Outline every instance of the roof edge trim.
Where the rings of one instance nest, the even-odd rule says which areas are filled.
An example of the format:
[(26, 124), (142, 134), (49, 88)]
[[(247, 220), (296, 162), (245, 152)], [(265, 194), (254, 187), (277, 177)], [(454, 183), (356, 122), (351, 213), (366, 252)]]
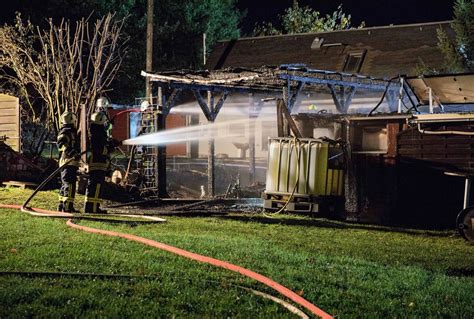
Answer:
[(339, 30), (318, 32), (302, 33), (286, 34), (266, 36), (248, 37), (243, 37), (236, 39), (230, 39), (218, 40), (217, 43), (223, 43), (228, 42), (232, 40), (242, 41), (259, 39), (284, 37), (299, 36), (319, 35), (331, 33), (347, 32), (368, 31), (374, 30), (394, 28), (417, 27), (448, 24), (450, 24), (455, 20), (445, 20), (443, 21), (439, 21), (423, 23), (404, 24), (398, 25), (378, 26), (362, 28), (356, 28), (343, 30)]

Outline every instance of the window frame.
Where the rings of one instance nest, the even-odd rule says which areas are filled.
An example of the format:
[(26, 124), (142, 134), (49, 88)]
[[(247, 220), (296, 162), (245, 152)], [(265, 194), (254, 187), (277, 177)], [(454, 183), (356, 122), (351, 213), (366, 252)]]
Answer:
[[(342, 70), (342, 72), (349, 73), (358, 74), (360, 71), (364, 62), (367, 51), (366, 49), (362, 50), (354, 51), (347, 53), (347, 54), (345, 58)], [(355, 69), (353, 70), (346, 70), (346, 69), (351, 58), (358, 58), (359, 60)]]

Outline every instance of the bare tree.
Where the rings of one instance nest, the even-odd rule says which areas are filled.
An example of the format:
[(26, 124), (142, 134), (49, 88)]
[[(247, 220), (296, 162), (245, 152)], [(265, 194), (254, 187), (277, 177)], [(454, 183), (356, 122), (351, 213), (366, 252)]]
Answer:
[[(0, 69), (4, 78), (10, 83), (17, 87), (21, 94), (27, 108), (32, 122), (43, 123), (51, 130), (55, 131), (59, 129), (60, 115), (66, 110), (79, 113), (81, 105), (85, 105), (88, 116), (93, 112), (93, 105), (96, 98), (109, 90), (110, 86), (120, 67), (125, 51), (126, 39), (121, 39), (121, 31), (125, 20), (115, 20), (113, 14), (109, 14), (92, 23), (87, 18), (73, 23), (63, 20), (57, 25), (50, 19), (45, 30), (34, 26), (28, 21), (24, 22), (18, 14), (15, 26), (6, 25), (0, 29)], [(40, 99), (40, 108), (35, 101), (35, 97)]]

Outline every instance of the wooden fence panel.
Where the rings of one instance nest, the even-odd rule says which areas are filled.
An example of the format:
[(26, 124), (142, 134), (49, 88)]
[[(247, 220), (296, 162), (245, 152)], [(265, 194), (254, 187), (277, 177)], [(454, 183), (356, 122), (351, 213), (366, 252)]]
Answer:
[(19, 103), (19, 99), (15, 97), (3, 94), (0, 94), (0, 136), (6, 136), (7, 138), (5, 143), (11, 147), (14, 151), (20, 152), (21, 148), (20, 137), (20, 120)]

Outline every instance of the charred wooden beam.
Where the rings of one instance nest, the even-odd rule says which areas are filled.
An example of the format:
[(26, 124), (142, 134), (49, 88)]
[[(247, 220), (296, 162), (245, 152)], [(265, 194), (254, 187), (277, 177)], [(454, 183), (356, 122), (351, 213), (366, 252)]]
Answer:
[(165, 104), (163, 100), (163, 107), (162, 112), (167, 115), (168, 115), (171, 110), (175, 105), (176, 101), (182, 90), (180, 89), (173, 89), (173, 90), (170, 95)]
[[(213, 198), (215, 194), (215, 143), (213, 138), (210, 138), (208, 142), (208, 197)], [(210, 112), (211, 118), (209, 122), (213, 123), (215, 119), (214, 114), (215, 113), (214, 98), (212, 92), (208, 91), (207, 94), (207, 104), (209, 112)]]
[[(168, 197), (167, 188), (167, 183), (166, 160), (166, 145), (161, 145), (157, 147), (157, 157), (155, 165), (156, 172), (156, 176), (158, 192), (159, 198)], [(166, 129), (166, 114), (163, 110), (164, 98), (161, 86), (159, 87), (157, 97), (158, 95), (158, 110), (162, 112), (157, 113), (156, 123), (157, 131), (161, 131)]]
[(291, 93), (290, 90), (290, 86), (288, 86), (288, 108), (290, 111), (291, 112), (295, 104), (298, 97), (306, 83), (304, 82), (299, 82), (294, 93)]
[[(205, 116), (208, 121), (213, 121), (213, 117), (212, 112), (209, 108), (208, 102), (206, 102), (206, 101), (199, 90), (194, 90), (192, 91), (197, 100), (198, 103)], [(209, 93), (211, 91), (208, 91), (208, 95)]]
[(281, 84), (279, 83), (272, 84), (258, 83), (254, 83), (246, 85), (238, 84), (224, 84), (208, 84), (186, 83), (182, 83), (151, 80), (155, 83), (158, 83), (159, 86), (181, 89), (186, 89), (202, 91), (221, 92), (227, 91), (228, 92), (241, 92), (245, 93), (250, 92), (277, 92), (281, 91)]
[(193, 92), (197, 100), (197, 101), (208, 121), (215, 121), (219, 112), (223, 106), (224, 103), (229, 93), (227, 91), (223, 92), (223, 93), (216, 104), (211, 106), (209, 103), (209, 93), (212, 97), (212, 101), (214, 101), (214, 96), (211, 91), (208, 91), (208, 99), (207, 103), (206, 101), (200, 92), (201, 91), (194, 91), (193, 89)]
[(281, 103), (277, 102), (277, 131), (278, 137), (285, 137), (284, 128), (283, 112), (282, 109), (284, 106), (285, 108), (284, 103)]
[(254, 101), (253, 95), (251, 92), (249, 95), (249, 103), (250, 107), (249, 118), (250, 119), (249, 126), (249, 142), (248, 140), (249, 146), (249, 185), (253, 185), (255, 181), (256, 168), (255, 151), (255, 123), (253, 120), (258, 116), (254, 110), (256, 107)]
[(224, 91), (222, 95), (218, 101), (215, 107), (215, 110), (212, 112), (213, 116), (214, 121), (220, 111), (229, 93), (226, 91)]
[(355, 95), (356, 89), (355, 87), (350, 87), (346, 89), (345, 87), (341, 86), (339, 88), (339, 92), (336, 92), (336, 90), (334, 86), (328, 83), (328, 87), (335, 104), (338, 111), (343, 114), (347, 113), (348, 110), (352, 101), (353, 96)]
[(351, 75), (334, 72), (317, 70), (318, 71), (307, 70), (306, 72), (302, 72), (282, 73), (278, 74), (278, 78), (289, 81), (304, 82), (308, 84), (318, 85), (327, 85), (349, 87), (371, 90), (373, 91), (377, 90), (381, 91), (386, 89), (387, 80), (375, 79), (367, 77)]
[(283, 99), (277, 99), (277, 109), (280, 109), (287, 122), (290, 127), (291, 130), (296, 138), (302, 138), (302, 136), (298, 129), (296, 124), (291, 116), (291, 115), (284, 102)]

